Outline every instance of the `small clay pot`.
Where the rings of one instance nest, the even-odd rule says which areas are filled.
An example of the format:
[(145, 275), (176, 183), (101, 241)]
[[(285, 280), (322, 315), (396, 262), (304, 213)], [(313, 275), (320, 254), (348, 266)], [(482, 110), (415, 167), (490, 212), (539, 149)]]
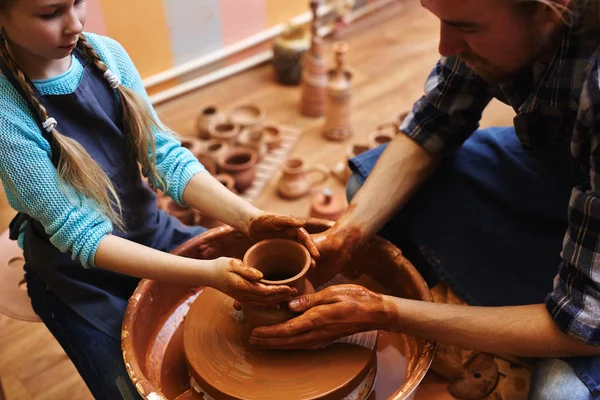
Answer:
[(241, 130), (241, 126), (237, 124), (229, 122), (223, 122), (213, 121), (209, 127), (209, 131), (212, 138), (218, 140), (226, 142), (230, 145), (235, 145), (236, 139)]
[(393, 140), (396, 134), (392, 134), (389, 132), (376, 130), (370, 134), (368, 140), (369, 146), (370, 148), (374, 148), (386, 143), (387, 143)]
[(210, 137), (209, 128), (211, 124), (215, 124), (222, 123), (226, 121), (225, 115), (221, 112), (214, 106), (206, 106), (200, 113), (197, 119), (197, 133), (200, 140), (207, 141)]
[(203, 153), (204, 149), (203, 143), (198, 139), (189, 137), (185, 137), (181, 139), (181, 146), (187, 149), (197, 158)]
[(310, 217), (330, 220), (335, 221), (344, 214), (347, 207), (345, 196), (334, 192), (331, 189), (327, 188), (322, 191), (315, 194), (311, 200)]
[[(280, 196), (286, 199), (295, 199), (300, 198), (308, 194), (313, 187), (324, 182), (328, 179), (329, 169), (321, 164), (307, 167), (304, 159), (300, 157), (294, 157), (287, 160), (281, 168), (282, 173), (277, 186), (277, 191)], [(311, 179), (309, 174), (316, 174), (316, 179)]]
[(268, 150), (266, 140), (266, 136), (262, 129), (258, 129), (244, 128), (237, 138), (238, 145), (245, 147), (253, 148), (257, 153), (258, 159), (261, 160), (266, 154)]
[(256, 104), (245, 103), (243, 104), (239, 104), (232, 107), (229, 113), (229, 119), (231, 123), (244, 127), (251, 127), (263, 123), (266, 117), (266, 112), (264, 108)]
[(229, 146), (227, 142), (222, 140), (214, 139), (210, 139), (212, 140), (207, 141), (204, 147), (204, 155), (212, 159), (217, 167), (220, 159), (224, 153), (228, 150)]
[[(314, 293), (314, 289), (309, 281), (305, 277), (311, 266), (311, 257), (307, 249), (296, 241), (285, 239), (269, 239), (257, 243), (248, 249), (243, 258), (244, 263), (262, 272), (264, 277), (260, 282), (266, 285), (285, 285), (298, 289), (298, 295)], [(242, 311), (247, 322), (252, 327), (271, 325), (284, 322), (298, 315), (287, 308), (287, 303), (281, 303), (279, 309), (272, 309), (242, 304)]]
[(188, 225), (194, 225), (195, 221), (195, 217), (196, 213), (194, 209), (188, 207), (184, 207), (178, 204), (172, 199), (168, 196), (165, 207), (165, 211), (170, 215), (175, 217), (180, 220), (183, 224)]
[(231, 147), (225, 152), (224, 152), (219, 160), (218, 165), (221, 172), (229, 174), (235, 179), (236, 185), (236, 189), (241, 193), (251, 186), (255, 176), (255, 166), (258, 159), (256, 151), (253, 149), (245, 147)]
[(261, 126), (260, 130), (263, 134), (269, 152), (279, 147), (280, 147), (282, 139), (282, 130), (279, 126), (272, 124)]
[(216, 179), (232, 192), (236, 194), (237, 194), (237, 191), (235, 187), (235, 180), (232, 176), (228, 174), (223, 173), (215, 176)]

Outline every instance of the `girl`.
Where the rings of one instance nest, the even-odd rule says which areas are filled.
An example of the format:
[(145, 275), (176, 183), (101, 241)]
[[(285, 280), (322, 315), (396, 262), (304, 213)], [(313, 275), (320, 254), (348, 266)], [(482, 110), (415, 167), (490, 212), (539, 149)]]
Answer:
[(151, 185), (162, 190), (179, 203), (188, 205), (235, 227), (256, 240), (271, 236), (286, 236), (300, 239), (316, 257), (316, 248), (298, 220), (262, 212), (233, 194), (206, 172), (193, 156), (162, 127), (148, 100), (139, 75), (124, 49), (114, 40), (97, 35), (83, 33), (87, 6), (83, 0), (0, 0), (0, 46), (2, 75), (0, 79), (0, 175), (10, 205), (20, 213), (11, 225), (11, 236), (18, 240), (25, 253), (27, 284), (33, 307), (62, 346), (97, 399), (138, 398), (137, 393), (126, 373), (120, 351), (120, 328), (127, 302), (140, 277), (214, 287), (240, 301), (269, 305), (290, 299), (294, 294), (289, 286), (267, 287), (256, 282), (262, 278), (260, 272), (230, 258), (199, 260), (174, 256), (166, 252), (203, 231), (201, 227), (187, 227), (157, 209), (155, 194), (141, 177), (140, 170)]

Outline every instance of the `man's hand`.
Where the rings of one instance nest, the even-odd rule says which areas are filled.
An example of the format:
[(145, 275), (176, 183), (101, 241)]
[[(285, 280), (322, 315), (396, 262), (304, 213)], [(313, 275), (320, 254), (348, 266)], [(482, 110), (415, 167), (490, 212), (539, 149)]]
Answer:
[(303, 314), (284, 323), (267, 327), (260, 327), (253, 330), (250, 339), (250, 343), (264, 348), (277, 349), (313, 349), (322, 347), (336, 340), (356, 333), (380, 329), (384, 329), (395, 320), (394, 307), (387, 304), (384, 296), (370, 291), (362, 286), (354, 285), (340, 285), (330, 287), (314, 294), (300, 296), (292, 300), (288, 305), (291, 310), (297, 312), (303, 312)]

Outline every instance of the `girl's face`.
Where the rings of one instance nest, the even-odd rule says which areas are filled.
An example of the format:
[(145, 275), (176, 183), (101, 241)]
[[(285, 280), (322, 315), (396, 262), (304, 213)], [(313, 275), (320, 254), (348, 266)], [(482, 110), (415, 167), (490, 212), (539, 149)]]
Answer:
[(53, 61), (64, 59), (71, 54), (84, 27), (86, 18), (86, 5), (84, 0), (13, 0), (8, 8), (0, 14), (0, 26), (3, 30), (8, 40), (9, 46), (13, 56), (20, 64), (35, 61), (47, 64)]

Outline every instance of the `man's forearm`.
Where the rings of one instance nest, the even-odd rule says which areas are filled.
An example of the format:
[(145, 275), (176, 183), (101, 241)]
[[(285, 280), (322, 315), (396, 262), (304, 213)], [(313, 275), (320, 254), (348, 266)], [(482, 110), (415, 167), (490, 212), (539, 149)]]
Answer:
[(436, 168), (439, 158), (429, 153), (409, 137), (400, 133), (388, 146), (381, 156), (367, 180), (351, 202), (348, 212), (341, 218), (336, 227), (341, 231), (348, 231), (355, 227), (360, 227), (362, 241), (372, 237), (399, 209), (403, 208), (417, 190)]
[(392, 310), (388, 330), (400, 332), (465, 348), (496, 354), (503, 354), (528, 357), (570, 357), (600, 355), (600, 347), (588, 345), (562, 332), (554, 322), (543, 304), (506, 307), (475, 307), (447, 304), (442, 304), (403, 299), (385, 296), (386, 307)]

